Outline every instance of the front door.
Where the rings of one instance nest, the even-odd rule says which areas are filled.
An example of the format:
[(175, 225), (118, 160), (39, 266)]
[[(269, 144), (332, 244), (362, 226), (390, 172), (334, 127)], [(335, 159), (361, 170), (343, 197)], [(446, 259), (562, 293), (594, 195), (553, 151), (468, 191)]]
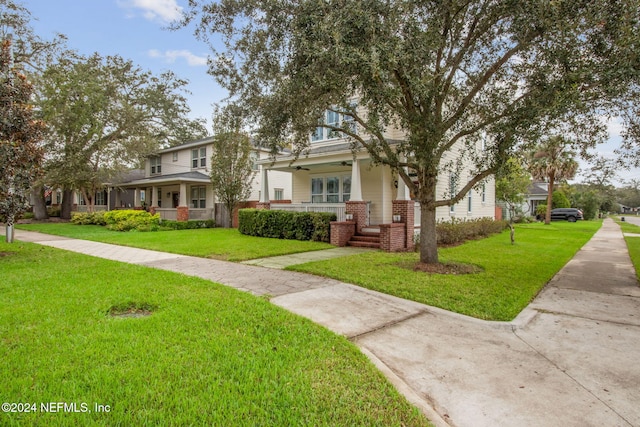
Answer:
[(173, 192), (172, 194), (172, 198), (173, 208), (177, 208), (179, 205), (180, 198), (178, 192)]

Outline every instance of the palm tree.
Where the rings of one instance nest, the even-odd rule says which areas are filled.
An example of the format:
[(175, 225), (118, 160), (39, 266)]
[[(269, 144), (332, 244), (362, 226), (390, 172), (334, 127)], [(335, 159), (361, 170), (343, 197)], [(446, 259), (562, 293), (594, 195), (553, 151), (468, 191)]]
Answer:
[(578, 168), (578, 162), (574, 159), (575, 153), (567, 149), (570, 142), (562, 136), (557, 135), (549, 138), (538, 145), (531, 155), (529, 168), (532, 175), (535, 179), (548, 180), (547, 211), (546, 209), (545, 224), (550, 224), (553, 191), (556, 181), (559, 181), (573, 178)]

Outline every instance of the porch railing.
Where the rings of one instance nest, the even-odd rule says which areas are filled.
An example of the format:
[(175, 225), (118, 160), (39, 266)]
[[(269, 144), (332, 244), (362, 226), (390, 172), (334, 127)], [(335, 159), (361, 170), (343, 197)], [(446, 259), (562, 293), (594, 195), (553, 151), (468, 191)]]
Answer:
[[(214, 208), (189, 208), (189, 220), (203, 220), (214, 219)], [(160, 218), (163, 220), (177, 220), (177, 208), (155, 208), (156, 213), (160, 214)]]

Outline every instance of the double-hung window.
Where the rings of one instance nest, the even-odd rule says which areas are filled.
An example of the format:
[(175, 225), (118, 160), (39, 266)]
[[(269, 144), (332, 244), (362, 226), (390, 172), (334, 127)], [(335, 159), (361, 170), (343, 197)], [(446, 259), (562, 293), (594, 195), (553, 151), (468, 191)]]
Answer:
[[(449, 190), (450, 198), (454, 197), (457, 191), (457, 184), (458, 178), (456, 173), (451, 173), (449, 179)], [(450, 212), (453, 213), (455, 212), (455, 204), (451, 204), (450, 207)]]
[(206, 186), (191, 186), (191, 208), (206, 208)]
[(151, 157), (150, 160), (151, 169), (150, 171), (152, 175), (160, 174), (161, 172), (161, 158), (159, 157)]
[(202, 148), (192, 150), (192, 168), (202, 168), (206, 167), (206, 147), (200, 147)]

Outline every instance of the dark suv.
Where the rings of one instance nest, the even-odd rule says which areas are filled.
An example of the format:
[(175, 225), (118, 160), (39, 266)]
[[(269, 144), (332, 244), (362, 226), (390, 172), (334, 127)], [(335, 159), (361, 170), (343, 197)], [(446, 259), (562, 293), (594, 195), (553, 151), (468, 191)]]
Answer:
[(566, 220), (570, 222), (575, 222), (578, 220), (583, 220), (583, 214), (581, 210), (574, 208), (557, 208), (551, 210), (551, 220)]

